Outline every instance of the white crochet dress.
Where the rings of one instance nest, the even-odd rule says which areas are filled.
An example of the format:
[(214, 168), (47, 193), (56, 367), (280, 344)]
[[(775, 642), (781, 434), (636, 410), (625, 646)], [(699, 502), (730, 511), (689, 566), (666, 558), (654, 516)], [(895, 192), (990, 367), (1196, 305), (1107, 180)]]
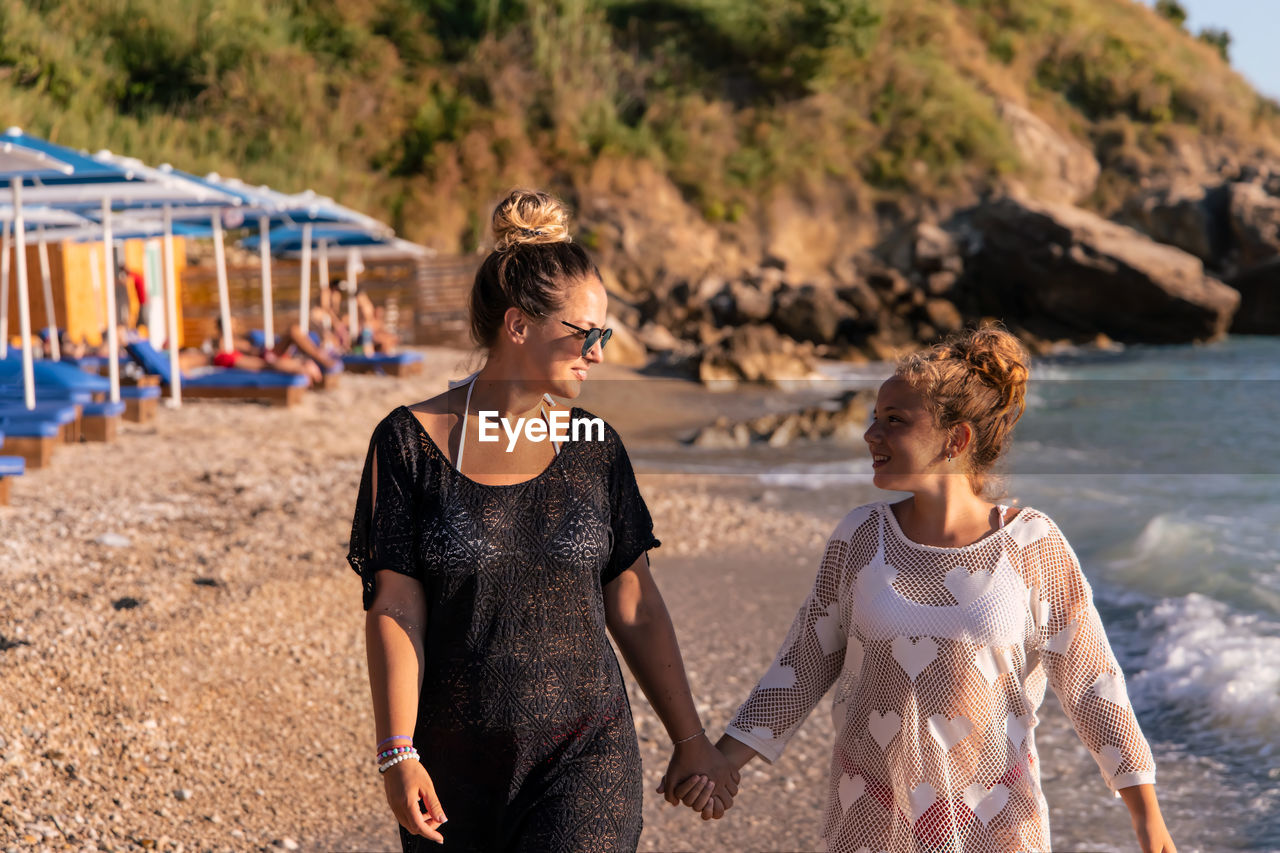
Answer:
[(822, 833), (830, 851), (908, 852), (1049, 851), (1048, 811), (1040, 786), (1034, 732), (1047, 681), (1052, 685), (1079, 736), (1091, 752), (1111, 790), (1154, 781), (1154, 761), (1129, 702), (1122, 673), (1110, 647), (1076, 555), (1052, 519), (1026, 507), (1001, 528), (967, 547), (946, 548), (915, 544), (904, 535), (886, 501), (853, 509), (830, 538), (812, 591), (798, 613), (776, 659), (726, 730), (772, 763), (832, 683), (836, 684), (831, 711), (836, 732)]

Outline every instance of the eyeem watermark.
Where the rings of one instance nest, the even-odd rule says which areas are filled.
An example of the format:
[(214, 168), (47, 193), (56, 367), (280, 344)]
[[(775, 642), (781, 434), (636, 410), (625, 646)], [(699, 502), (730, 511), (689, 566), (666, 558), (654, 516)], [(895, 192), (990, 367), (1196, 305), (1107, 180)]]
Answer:
[(497, 410), (482, 410), (478, 412), (479, 418), (479, 442), (500, 442), (499, 424), (508, 441), (506, 451), (512, 452), (521, 433), (527, 440), (535, 442), (550, 440), (558, 442), (571, 441), (604, 441), (604, 421), (598, 417), (586, 418), (572, 418), (567, 410), (556, 410), (549, 413), (550, 424), (539, 417), (518, 418), (513, 426), (509, 419), (500, 416)]

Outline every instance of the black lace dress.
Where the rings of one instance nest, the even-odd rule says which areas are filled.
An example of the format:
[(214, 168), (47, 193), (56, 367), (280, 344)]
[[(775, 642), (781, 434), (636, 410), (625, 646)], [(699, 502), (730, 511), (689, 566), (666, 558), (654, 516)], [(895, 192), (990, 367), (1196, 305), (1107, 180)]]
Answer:
[[(658, 543), (622, 442), (606, 424), (603, 441), (568, 441), (543, 473), (521, 484), (492, 486), (478, 483), (458, 473), (409, 409), (400, 407), (384, 418), (373, 434), (357, 501), (348, 560), (363, 579), (365, 609), (374, 600), (376, 571), (387, 569), (419, 579), (426, 593), (425, 669), (413, 739), (449, 819), (441, 828), (447, 850), (610, 851), (636, 849), (641, 828), (641, 770), (636, 734), (622, 676), (607, 635), (602, 588)], [(437, 850), (437, 844), (400, 829), (404, 851)], [(377, 457), (376, 515), (371, 514), (372, 462)], [(575, 407), (572, 418), (593, 416)]]

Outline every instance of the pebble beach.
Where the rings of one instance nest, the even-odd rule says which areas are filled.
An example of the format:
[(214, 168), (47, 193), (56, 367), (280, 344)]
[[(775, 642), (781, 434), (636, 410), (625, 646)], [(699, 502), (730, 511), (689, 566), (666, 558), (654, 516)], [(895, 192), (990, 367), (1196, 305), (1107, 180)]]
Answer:
[[(51, 466), (15, 481), (11, 506), (0, 512), (0, 850), (397, 851), (399, 837), (370, 758), (374, 737), (358, 580), (345, 561), (354, 498), (371, 428), (393, 407), (432, 396), (465, 371), (460, 350), (426, 350), (427, 372), (408, 379), (346, 375), (336, 390), (312, 393), (295, 409), (200, 401), (162, 411), (151, 424), (125, 424), (116, 443), (60, 447)], [(662, 545), (650, 557), (673, 618), (707, 733), (715, 738), (774, 655), (809, 585), (826, 537), (848, 508), (883, 496), (867, 486), (838, 504), (794, 506), (786, 491), (696, 474), (637, 469)], [(629, 683), (644, 762), (645, 808), (641, 850), (815, 850), (832, 733), (825, 699), (776, 765), (750, 764), (737, 803), (722, 821), (705, 823), (685, 809), (672, 809), (654, 791), (669, 756), (669, 739), (634, 683)], [(1054, 817), (1057, 850), (1133, 850), (1126, 812), (1109, 794), (1050, 696), (1039, 735), (1048, 800), (1075, 790), (1075, 814)], [(635, 389), (594, 410), (617, 428), (625, 440), (661, 441), (659, 407), (641, 405), (648, 383), (625, 369), (605, 364), (599, 372)], [(679, 419), (685, 426), (713, 420), (722, 403), (690, 382), (680, 391)]]

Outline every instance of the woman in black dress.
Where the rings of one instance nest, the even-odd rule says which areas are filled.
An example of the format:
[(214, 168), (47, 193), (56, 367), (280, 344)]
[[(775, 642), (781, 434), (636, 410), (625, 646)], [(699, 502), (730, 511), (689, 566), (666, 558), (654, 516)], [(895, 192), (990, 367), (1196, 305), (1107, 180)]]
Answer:
[[(496, 248), (478, 271), (471, 299), (472, 335), (488, 352), (484, 367), (468, 381), (420, 405), (397, 408), (376, 427), (361, 481), (348, 559), (363, 579), (368, 657), (378, 744), (378, 762), (405, 851), (426, 850), (425, 838), (458, 850), (605, 851), (636, 849), (641, 827), (640, 755), (623, 679), (607, 637), (607, 628), (677, 747), (667, 778), (701, 780), (684, 802), (717, 817), (731, 805), (739, 777), (705, 736), (688, 687), (672, 624), (648, 569), (646, 550), (659, 545), (624, 447), (612, 428), (577, 407), (566, 412), (546, 395), (574, 399), (591, 366), (602, 360), (608, 299), (598, 272), (581, 248), (569, 242), (564, 206), (544, 193), (516, 190), (493, 213)], [(515, 441), (492, 420), (495, 411), (512, 426), (527, 419)]]

